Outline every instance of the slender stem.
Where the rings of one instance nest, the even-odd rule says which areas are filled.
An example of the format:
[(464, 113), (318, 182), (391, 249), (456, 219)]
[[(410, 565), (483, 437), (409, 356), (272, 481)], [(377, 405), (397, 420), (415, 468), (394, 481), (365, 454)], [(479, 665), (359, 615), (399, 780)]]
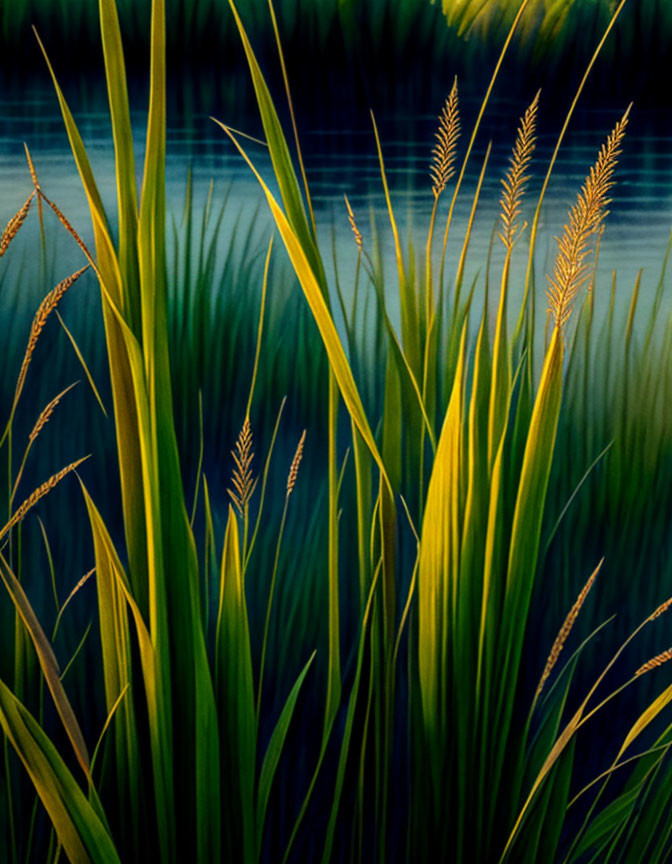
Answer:
[(289, 495), (286, 495), (280, 527), (275, 552), (274, 564), (269, 592), (262, 645), (256, 707), (256, 726), (258, 731), (265, 664), (272, 606), (279, 561), (281, 547), (285, 526), (289, 499)]

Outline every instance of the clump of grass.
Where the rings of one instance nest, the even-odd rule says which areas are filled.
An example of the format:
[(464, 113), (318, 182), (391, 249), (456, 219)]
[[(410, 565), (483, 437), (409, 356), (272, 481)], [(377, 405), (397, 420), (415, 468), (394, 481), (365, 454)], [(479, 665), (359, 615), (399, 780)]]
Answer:
[[(83, 144), (60, 89), (57, 93), (91, 209), (114, 403), (125, 544), (118, 541), (82, 484), (94, 549), (104, 695), (99, 712), (106, 769), (95, 776), (48, 643), (13, 570), (0, 558), (0, 571), (17, 612), (17, 632), (27, 630), (86, 778), (88, 800), (42, 727), (15, 693), (0, 684), (0, 722), (44, 804), (55, 833), (51, 853), (60, 842), (71, 860), (134, 861), (158, 854), (163, 862), (234, 860), (254, 864), (269, 855), (287, 861), (310, 848), (324, 862), (361, 858), (388, 861), (405, 840), (414, 860), (552, 861), (569, 846), (568, 859), (585, 841), (616, 844), (623, 831), (637, 831), (659, 815), (655, 805), (620, 810), (609, 821), (584, 810), (587, 830), (567, 838), (575, 739), (595, 714), (644, 673), (640, 672), (593, 707), (593, 696), (629, 643), (672, 603), (663, 603), (626, 639), (569, 720), (564, 713), (583, 644), (560, 672), (537, 711), (527, 713), (527, 651), (533, 595), (544, 567), (542, 539), (561, 412), (575, 345), (591, 307), (586, 302), (572, 334), (569, 318), (587, 278), (591, 243), (603, 224), (628, 112), (609, 137), (570, 214), (549, 289), (552, 330), (539, 379), (532, 374), (533, 322), (524, 304), (520, 339), (509, 340), (505, 324), (509, 265), (520, 233), (538, 103), (537, 95), (522, 118), (503, 188), (501, 232), (506, 251), (496, 329), (491, 340), (487, 302), (477, 311), (475, 286), (462, 294), (465, 261), (488, 158), (482, 167), (453, 286), (431, 269), (431, 233), (424, 262), (402, 245), (386, 177), (382, 144), (375, 133), (393, 240), (403, 327), (399, 336), (388, 316), (389, 291), (377, 253), (369, 254), (346, 198), (361, 271), (375, 301), (376, 335), (371, 399), (361, 386), (368, 331), (358, 324), (359, 306), (346, 311), (347, 351), (334, 319), (326, 267), (276, 111), (240, 17), (236, 16), (257, 95), (282, 204), (257, 174), (329, 362), (325, 472), (328, 476), (326, 507), (302, 492), (298, 469), (309, 456), (304, 430), (275, 498), (283, 503), (280, 523), (263, 518), (270, 459), (281, 422), (278, 415), (261, 479), (257, 521), (248, 545), (248, 523), (255, 478), (251, 411), (260, 362), (271, 243), (266, 257), (252, 381), (242, 416), (226, 515), (205, 478), (202, 429), (194, 501), (187, 504), (173, 408), (165, 267), (165, 109), (164, 4), (153, 6), (152, 85), (144, 182), (137, 208), (119, 27), (114, 2), (102, 0), (102, 29), (117, 153), (120, 241), (112, 237)], [(279, 654), (306, 653), (286, 689), (278, 676), (271, 698), (266, 663), (279, 574), (304, 572), (282, 548), (290, 514), (306, 535), (310, 525), (325, 523), (308, 570), (319, 577), (304, 593), (294, 577), (279, 614)], [(459, 121), (455, 86), (442, 115), (433, 184), (434, 212), (454, 168)], [(558, 661), (598, 571), (594, 572), (570, 610), (549, 655), (533, 707)], [(74, 462), (32, 493), (0, 532), (1, 541), (78, 462)], [(261, 549), (271, 564), (266, 601), (255, 611), (249, 575)], [(665, 742), (636, 761), (631, 781), (648, 796), (649, 768), (659, 769)], [(649, 702), (624, 741), (619, 758), (665, 707), (667, 697)], [(41, 189), (31, 162), (35, 192), (93, 262), (78, 233)], [(480, 111), (447, 215), (447, 232), (482, 116)], [(198, 332), (206, 311), (187, 298), (187, 326)], [(304, 634), (311, 632), (323, 658), (306, 686), (315, 648)], [(264, 622), (261, 646), (254, 646), (254, 615)], [(33, 430), (43, 428), (55, 406), (50, 402)], [(209, 625), (213, 595), (218, 597), (216, 627)], [(255, 171), (232, 129), (224, 128)], [(344, 633), (351, 658), (341, 666)], [(353, 527), (357, 545), (342, 543)], [(325, 819), (308, 820), (315, 807)]]

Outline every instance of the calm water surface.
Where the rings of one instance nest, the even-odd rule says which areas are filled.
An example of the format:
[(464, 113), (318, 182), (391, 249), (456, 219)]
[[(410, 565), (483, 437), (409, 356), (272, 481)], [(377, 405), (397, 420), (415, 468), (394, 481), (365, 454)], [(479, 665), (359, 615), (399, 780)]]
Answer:
[[(662, 113), (634, 110), (621, 162), (600, 260), (598, 308), (604, 309), (614, 268), (618, 272), (617, 295), (620, 308), (626, 308), (638, 270), (643, 267), (642, 298), (654, 295), (672, 222), (672, 120)], [(345, 289), (356, 253), (342, 198), (348, 194), (366, 241), (371, 238), (370, 219), (374, 215), (385, 251), (392, 247), (373, 136), (367, 117), (353, 117), (351, 128), (304, 128), (302, 133), (308, 174), (325, 250), (330, 250), (332, 228)], [(31, 187), (23, 153), (23, 140), (29, 143), (43, 187), (86, 237), (90, 237), (90, 220), (53, 92), (45, 84), (45, 89), (29, 89), (20, 99), (0, 100), (0, 220), (6, 221), (25, 198)], [(255, 220), (261, 237), (270, 221), (256, 182), (221, 131), (204, 115), (170, 118), (167, 151), (168, 214), (179, 224), (183, 210), (187, 166), (192, 166), (196, 211), (203, 208), (211, 179), (215, 181), (215, 202), (230, 192), (224, 229), (229, 231), (236, 219)], [(490, 240), (497, 217), (500, 180), (506, 168), (518, 117), (526, 106), (499, 102), (489, 108), (457, 209), (450, 249), (452, 260), (447, 272), (454, 272), (487, 142), (492, 137), (493, 145), (474, 226), (466, 275), (468, 280), (483, 272)], [(432, 200), (426, 168), (436, 122), (433, 116), (378, 117), (387, 171), (399, 223), (404, 233), (412, 232), (419, 251), (423, 246)], [(537, 259), (538, 279), (551, 268), (555, 249), (554, 235), (561, 232), (569, 208), (602, 141), (624, 109), (618, 106), (608, 110), (579, 112), (560, 155), (543, 210)], [(73, 107), (108, 211), (114, 213), (115, 184), (112, 141), (106, 109), (82, 112)], [(532, 219), (534, 200), (554, 146), (561, 119), (544, 117), (542, 100), (538, 145), (524, 218)], [(259, 136), (258, 118), (224, 116), (214, 105), (212, 111), (234, 127)], [(263, 146), (244, 142), (266, 178), (271, 180), (270, 162)], [(138, 171), (142, 168), (144, 113), (133, 113)], [(521, 241), (514, 262), (514, 285), (521, 280), (526, 262), (526, 236)], [(477, 104), (463, 98), (463, 128), (468, 129)], [(502, 257), (496, 243), (493, 269)], [(450, 197), (446, 193), (443, 203), (445, 216)]]

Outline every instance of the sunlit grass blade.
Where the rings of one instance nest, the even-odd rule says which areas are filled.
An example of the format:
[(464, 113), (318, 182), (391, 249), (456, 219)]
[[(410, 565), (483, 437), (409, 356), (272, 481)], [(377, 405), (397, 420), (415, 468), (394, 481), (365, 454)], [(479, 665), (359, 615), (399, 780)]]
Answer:
[(71, 862), (76, 864), (121, 864), (111, 837), (74, 779), (52, 743), (35, 720), (4, 683), (0, 680), (0, 723), (5, 734), (21, 759), (58, 835), (59, 840)]
[(221, 565), (219, 604), (215, 642), (217, 695), (220, 721), (223, 725), (221, 754), (222, 798), (223, 806), (231, 812), (227, 821), (231, 829), (222, 837), (224, 851), (236, 861), (251, 862), (256, 861), (257, 839), (255, 833), (254, 786), (256, 751), (256, 733), (255, 708), (250, 640), (237, 521), (233, 508), (230, 504)]
[(0, 576), (21, 618), (32, 641), (39, 660), (41, 669), (59, 715), (79, 763), (88, 779), (89, 773), (89, 754), (80, 727), (61, 682), (59, 667), (52, 648), (20, 583), (2, 554), (0, 554)]
[(275, 726), (267, 747), (260, 771), (256, 800), (256, 815), (257, 859), (261, 856), (264, 827), (269, 798), (276, 772), (283, 750), (285, 741), (303, 683), (315, 657), (314, 651), (299, 675), (290, 692)]

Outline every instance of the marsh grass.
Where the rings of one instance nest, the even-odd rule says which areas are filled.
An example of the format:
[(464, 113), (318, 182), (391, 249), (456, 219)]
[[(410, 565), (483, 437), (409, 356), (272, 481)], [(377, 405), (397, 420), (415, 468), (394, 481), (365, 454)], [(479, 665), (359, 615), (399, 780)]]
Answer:
[[(672, 777), (666, 760), (672, 688), (647, 692), (636, 705), (615, 700), (656, 679), (669, 651), (649, 650), (671, 601), (660, 602), (663, 581), (646, 575), (641, 553), (667, 528), (667, 453), (672, 438), (664, 405), (671, 384), (669, 327), (656, 324), (664, 276), (643, 331), (635, 330), (640, 281), (621, 335), (611, 310), (601, 330), (593, 319), (596, 258), (628, 112), (598, 154), (560, 238), (552, 277), (548, 339), (541, 357), (534, 338), (534, 279), (529, 279), (517, 328), (508, 336), (508, 274), (528, 206), (538, 95), (522, 117), (503, 191), (501, 229), (506, 258), (492, 334), (488, 293), (462, 283), (488, 155), (487, 150), (460, 255), (444, 259), (453, 211), (500, 63), (463, 151), (456, 88), (439, 120), (425, 260), (402, 241), (384, 167), (384, 143), (373, 128), (393, 241), (395, 278), (345, 200), (357, 260), (351, 307), (328, 284), (305, 175), (295, 164), (247, 32), (235, 10), (280, 194), (278, 201), (234, 131), (220, 124), (258, 179), (308, 309), (279, 311), (271, 297), (287, 273), (274, 263), (272, 245), (222, 254), (220, 224), (209, 202), (199, 227), (189, 205), (169, 278), (165, 264), (165, 4), (153, 0), (151, 90), (143, 184), (137, 196), (121, 38), (115, 3), (103, 0), (100, 12), (117, 161), (119, 232), (113, 235), (75, 122), (50, 68), (79, 173), (90, 204), (95, 253), (30, 174), (38, 197), (99, 280), (118, 464), (115, 492), (123, 530), (105, 512), (84, 468), (79, 475), (87, 528), (71, 524), (59, 543), (92, 539), (95, 579), (77, 576), (60, 596), (54, 579), (48, 520), (41, 527), (57, 608), (49, 641), (28, 594), (24, 533), (33, 507), (59, 495), (78, 461), (50, 475), (14, 508), (22, 381), (40, 372), (17, 359), (20, 400), (8, 398), (7, 509), (0, 571), (13, 614), (13, 670), (1, 665), (0, 720), (5, 734), (2, 823), (12, 859), (159, 860), (666, 860)], [(621, 746), (586, 777), (575, 752), (615, 703), (628, 707)], [(61, 671), (52, 644), (81, 592), (96, 590), (97, 612)], [(291, 377), (312, 421), (286, 454), (285, 402), (272, 389)], [(617, 581), (635, 621), (605, 643), (602, 605)], [(226, 413), (226, 469), (211, 473), (206, 418)], [(59, 396), (34, 409), (25, 437), (36, 451), (53, 430)], [(222, 291), (213, 299), (219, 263), (245, 289), (257, 282), (259, 303)], [(64, 679), (72, 664), (86, 662), (100, 682), (93, 699)], [(32, 358), (46, 332), (55, 294), (46, 294), (28, 341)], [(361, 325), (367, 302), (375, 301), (375, 348)], [(439, 266), (432, 266), (434, 223), (444, 230)], [(386, 304), (398, 290), (401, 328), (393, 328)], [(503, 59), (527, 3), (522, 3), (500, 58)], [(647, 588), (632, 599), (632, 572)], [(333, 313), (338, 300), (345, 321), (340, 328)], [(604, 576), (628, 564), (622, 580)]]

